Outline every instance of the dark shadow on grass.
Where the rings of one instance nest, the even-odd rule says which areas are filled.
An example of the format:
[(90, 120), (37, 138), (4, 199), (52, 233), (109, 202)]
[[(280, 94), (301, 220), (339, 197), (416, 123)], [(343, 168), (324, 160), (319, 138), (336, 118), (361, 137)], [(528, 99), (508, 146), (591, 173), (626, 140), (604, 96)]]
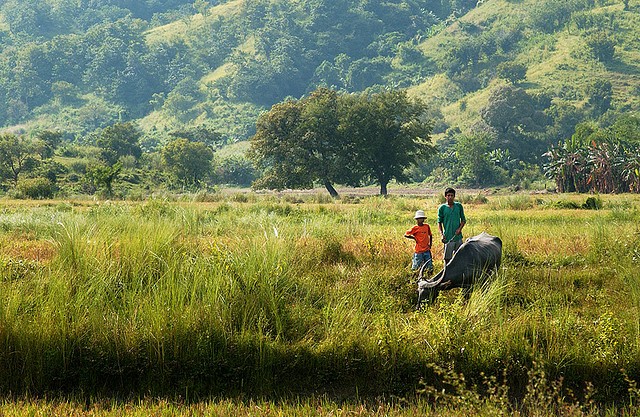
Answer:
[[(216, 398), (241, 399), (266, 399), (270, 401), (323, 397), (337, 402), (370, 401), (381, 398), (412, 398), (424, 385), (440, 389), (446, 382), (433, 371), (434, 367), (449, 368), (463, 375), (469, 390), (481, 386), (484, 379), (491, 376), (509, 386), (509, 395), (514, 404), (522, 400), (530, 387), (529, 373), (535, 366), (535, 360), (528, 351), (514, 351), (491, 363), (478, 364), (464, 349), (450, 348), (438, 355), (435, 363), (421, 361), (409, 353), (377, 351), (354, 342), (317, 349), (261, 340), (227, 340), (204, 328), (184, 334), (174, 333), (171, 341), (167, 340), (159, 351), (158, 340), (142, 340), (137, 345), (115, 346), (114, 342), (101, 344), (89, 343), (89, 339), (67, 339), (64, 354), (57, 343), (44, 344), (34, 336), (33, 343), (40, 343), (43, 354), (37, 358), (24, 356), (18, 344), (30, 342), (7, 332), (3, 341), (5, 351), (12, 354), (0, 356), (0, 395), (12, 397), (26, 396), (45, 399), (83, 398), (89, 403), (95, 398), (110, 398), (120, 401), (134, 401), (144, 398), (165, 398), (190, 403)], [(543, 364), (548, 381), (562, 381), (564, 389), (580, 397), (585, 388), (585, 381), (590, 381), (598, 394), (594, 399), (601, 405), (628, 403), (628, 384), (617, 364), (568, 360), (561, 365), (548, 363)], [(634, 380), (640, 379), (640, 359), (626, 365), (627, 373)]]

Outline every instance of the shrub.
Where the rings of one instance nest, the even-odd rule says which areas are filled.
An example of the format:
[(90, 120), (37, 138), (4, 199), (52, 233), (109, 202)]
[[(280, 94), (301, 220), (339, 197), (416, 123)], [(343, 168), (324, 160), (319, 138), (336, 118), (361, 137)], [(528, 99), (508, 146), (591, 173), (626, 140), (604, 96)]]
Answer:
[(492, 209), (497, 210), (527, 210), (533, 208), (535, 204), (535, 202), (531, 196), (522, 194), (517, 194), (501, 198), (496, 199), (491, 205)]
[(594, 58), (602, 62), (609, 62), (614, 58), (616, 41), (613, 37), (605, 33), (599, 32), (589, 36), (586, 40), (586, 44)]
[(585, 202), (582, 206), (583, 209), (595, 210), (599, 210), (602, 209), (603, 204), (601, 199), (598, 197), (588, 197)]
[(55, 186), (48, 178), (37, 177), (39, 178), (29, 178), (20, 180), (17, 186), (17, 189), (21, 195), (27, 198), (35, 199), (52, 198), (55, 192)]
[(509, 61), (501, 63), (497, 66), (497, 75), (501, 78), (508, 80), (515, 84), (525, 79), (526, 78), (527, 66), (523, 64)]
[(74, 160), (69, 166), (69, 167), (74, 173), (81, 174), (85, 174), (87, 170), (87, 165), (86, 161), (80, 160)]
[(216, 160), (214, 169), (216, 182), (226, 184), (232, 184), (242, 186), (249, 186), (255, 180), (257, 175), (251, 161), (243, 157), (237, 156), (233, 156), (231, 157), (218, 159)]

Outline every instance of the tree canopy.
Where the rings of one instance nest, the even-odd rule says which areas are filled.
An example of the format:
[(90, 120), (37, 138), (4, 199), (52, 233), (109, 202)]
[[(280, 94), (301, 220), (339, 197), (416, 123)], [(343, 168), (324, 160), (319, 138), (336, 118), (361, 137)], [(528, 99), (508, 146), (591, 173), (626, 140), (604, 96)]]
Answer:
[(0, 165), (1, 173), (12, 181), (14, 185), (17, 185), (20, 174), (36, 165), (37, 161), (34, 155), (35, 147), (33, 142), (14, 134), (8, 133), (0, 135)]
[(405, 171), (410, 166), (428, 159), (436, 151), (430, 141), (432, 122), (426, 118), (427, 107), (419, 101), (410, 99), (404, 91), (392, 91), (379, 93), (345, 96), (344, 114), (342, 115), (341, 134), (349, 138), (354, 151), (353, 168), (360, 176), (361, 181), (375, 181), (380, 187), (380, 195), (386, 195), (389, 182), (394, 179), (400, 182), (407, 182), (409, 179)]
[(322, 87), (301, 100), (292, 100), (275, 106), (258, 120), (257, 131), (251, 140), (251, 156), (266, 173), (254, 185), (260, 188), (310, 188), (317, 182), (322, 183), (333, 197), (338, 196), (333, 184), (338, 183), (354, 185), (375, 180), (380, 186), (380, 194), (387, 195), (387, 184), (393, 179), (400, 181), (408, 180), (405, 170), (411, 165), (429, 157), (435, 150), (430, 142), (431, 122), (425, 118), (426, 107), (421, 102), (408, 98), (406, 92), (389, 92), (366, 94), (342, 95)]
[(163, 149), (162, 154), (163, 160), (167, 167), (183, 185), (188, 186), (198, 185), (211, 171), (211, 164), (213, 157), (213, 152), (204, 142), (192, 142), (185, 138), (178, 138), (168, 143)]
[(128, 122), (126, 123), (117, 123), (104, 129), (99, 136), (96, 142), (101, 149), (101, 158), (109, 165), (113, 165), (123, 156), (131, 155), (136, 159), (140, 158), (142, 151), (139, 142), (141, 133), (133, 123)]

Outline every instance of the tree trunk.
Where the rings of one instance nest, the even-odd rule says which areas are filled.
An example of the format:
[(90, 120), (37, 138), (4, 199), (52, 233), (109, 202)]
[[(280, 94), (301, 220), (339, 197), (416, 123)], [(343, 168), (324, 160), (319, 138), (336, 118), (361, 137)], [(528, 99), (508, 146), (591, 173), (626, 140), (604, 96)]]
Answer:
[(330, 181), (325, 181), (324, 184), (325, 187), (331, 196), (331, 197), (335, 199), (339, 199), (339, 195), (338, 193), (333, 186)]
[(387, 190), (387, 182), (381, 182), (380, 185), (380, 195), (384, 196), (386, 197), (388, 193)]

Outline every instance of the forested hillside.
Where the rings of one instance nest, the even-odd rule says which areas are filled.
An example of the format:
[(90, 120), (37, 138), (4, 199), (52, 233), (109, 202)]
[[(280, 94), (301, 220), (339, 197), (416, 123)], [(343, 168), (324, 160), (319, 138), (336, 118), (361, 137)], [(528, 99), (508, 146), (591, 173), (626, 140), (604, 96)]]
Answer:
[[(560, 158), (542, 157), (553, 147), (567, 148), (567, 139), (576, 138), (572, 146), (589, 156), (587, 147), (601, 136), (623, 145), (625, 153), (637, 145), (640, 98), (640, 2), (631, 0), (396, 0), (377, 2), (362, 0), (233, 0), (229, 1), (13, 0), (0, 2), (0, 125), (5, 134), (41, 140), (31, 149), (42, 149), (42, 135), (54, 134), (56, 141), (48, 144), (51, 161), (42, 152), (17, 171), (2, 163), (8, 189), (17, 185), (21, 177), (45, 177), (53, 183), (73, 183), (68, 192), (92, 192), (113, 184), (99, 180), (111, 169), (115, 183), (135, 177), (128, 189), (144, 183), (146, 187), (227, 183), (246, 185), (259, 176), (236, 143), (248, 140), (255, 132), (258, 116), (283, 100), (303, 98), (321, 86), (348, 93), (407, 89), (409, 95), (425, 102), (438, 153), (419, 164), (407, 167), (406, 178), (416, 182), (437, 179), (473, 186), (508, 184), (522, 186), (542, 175), (544, 165)], [(184, 168), (167, 165), (166, 145), (180, 138), (189, 140), (187, 148), (174, 147), (172, 152), (185, 153), (195, 143), (203, 143), (212, 151), (210, 172), (184, 174)], [(134, 137), (140, 156), (119, 149), (120, 167), (94, 159), (109, 141), (107, 128), (135, 129)], [(566, 173), (547, 169), (547, 174), (560, 182), (567, 180)]]

